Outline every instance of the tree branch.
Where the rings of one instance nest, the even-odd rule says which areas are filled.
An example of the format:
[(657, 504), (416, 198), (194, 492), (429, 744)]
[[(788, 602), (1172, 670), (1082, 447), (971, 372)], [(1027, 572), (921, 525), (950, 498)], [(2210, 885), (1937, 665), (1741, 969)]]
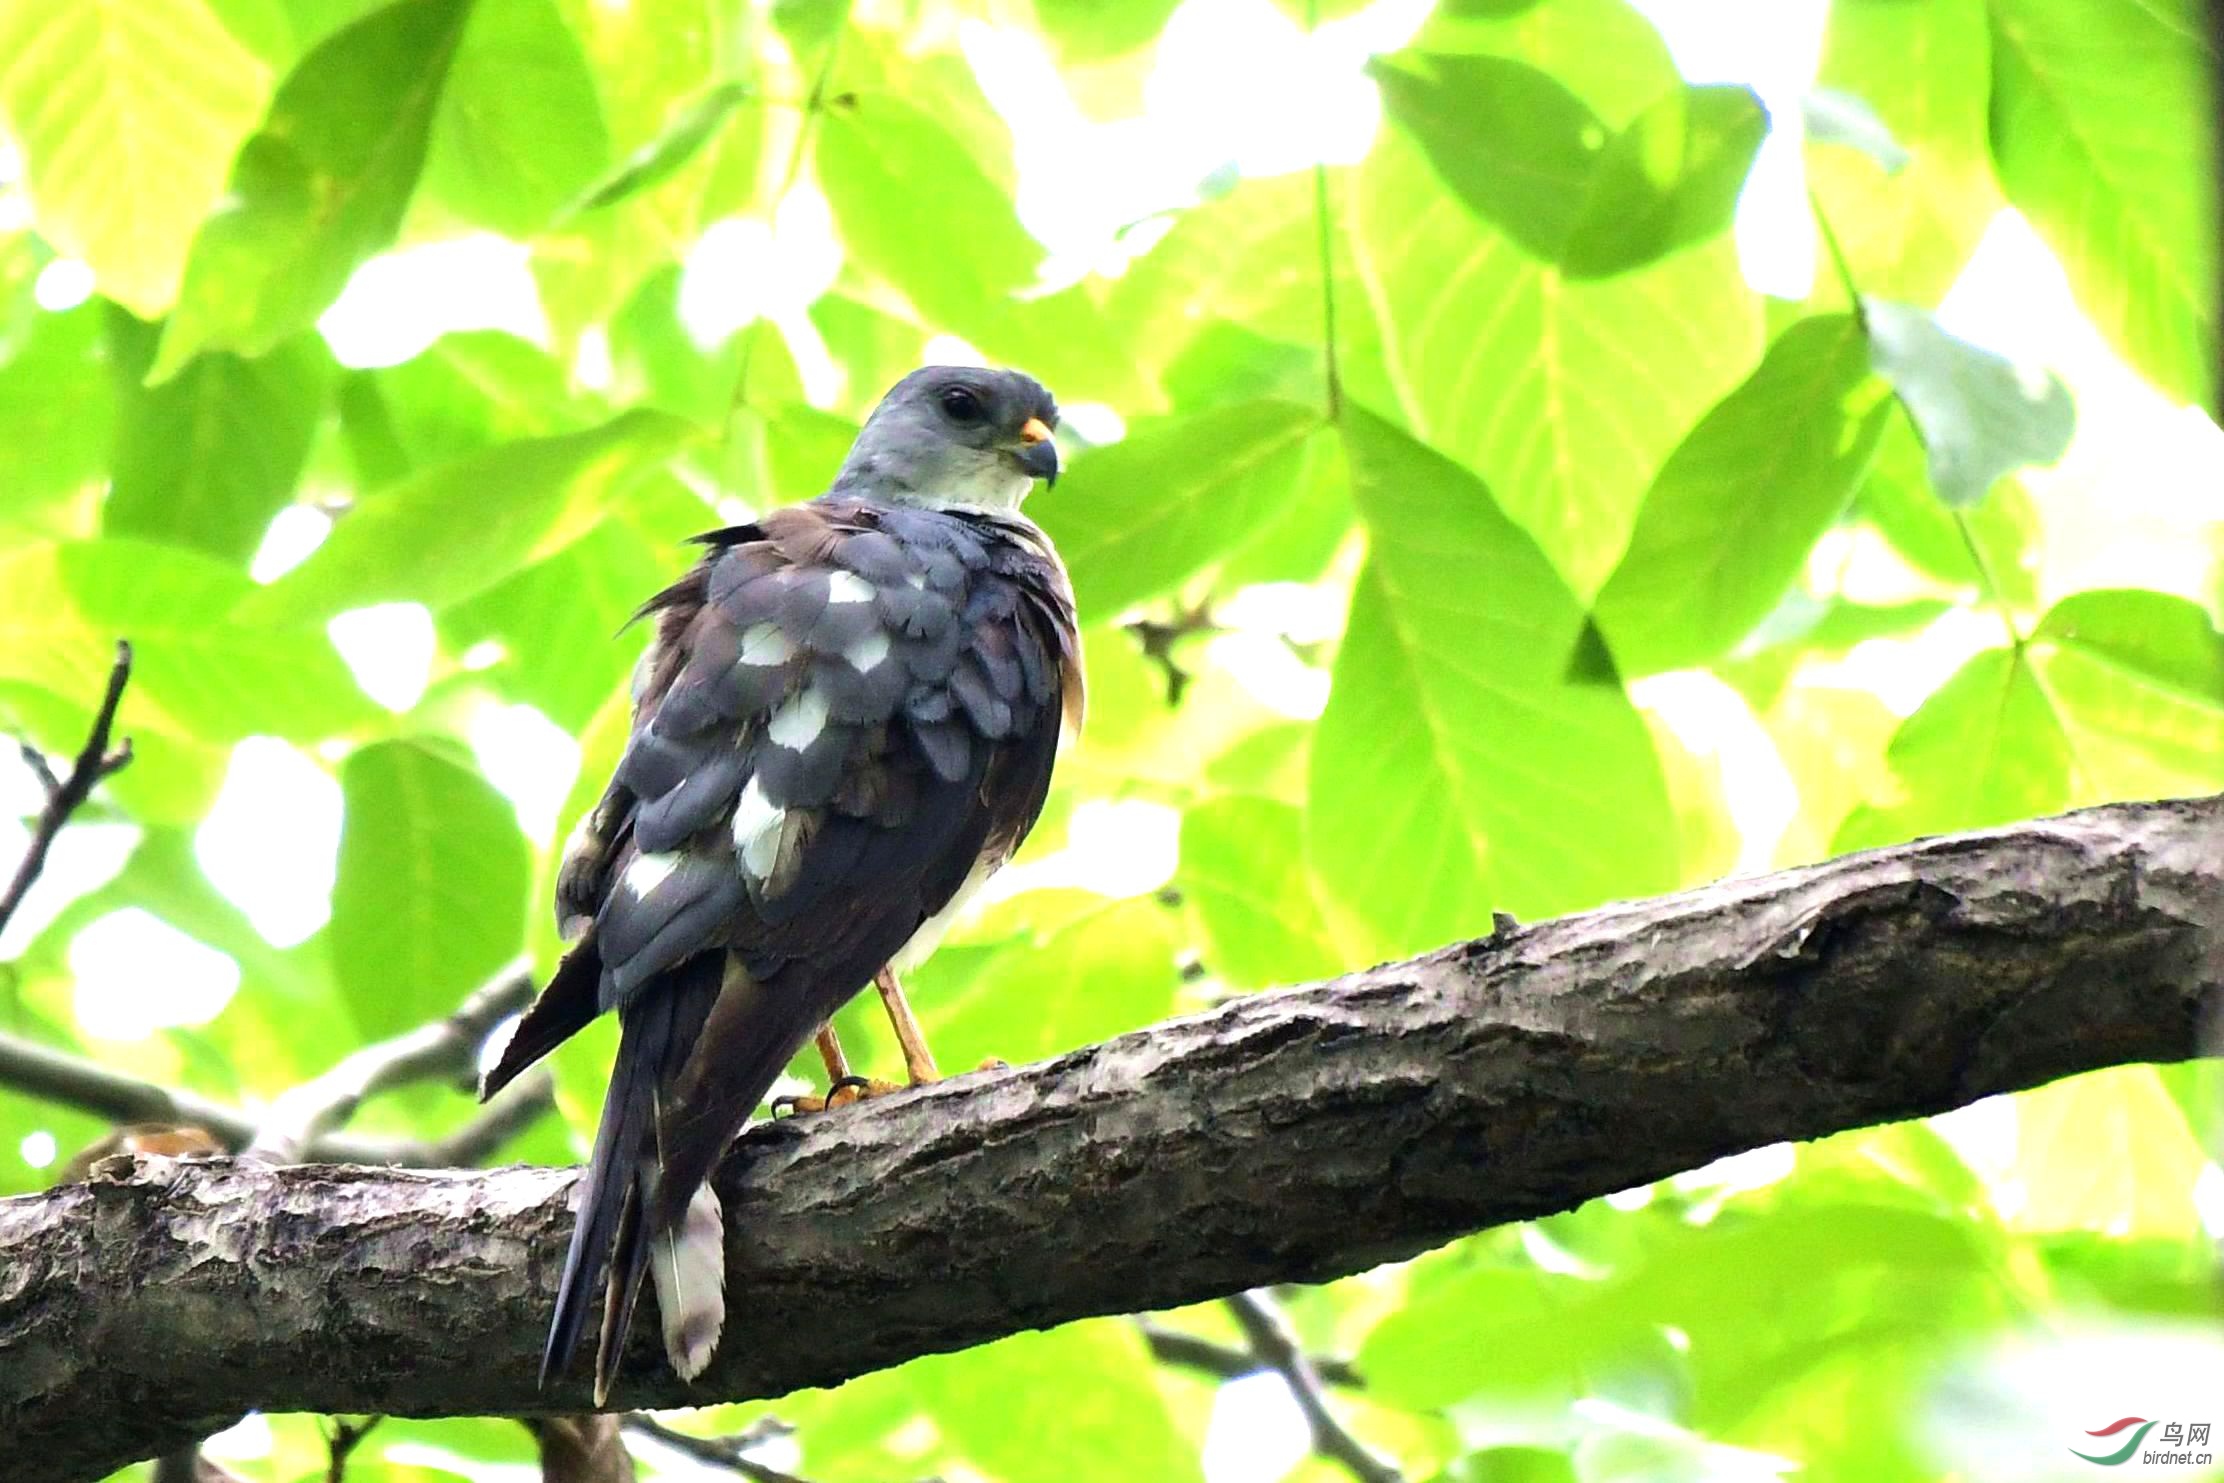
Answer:
[(0, 903), (0, 932), (5, 928), (43, 869), (54, 839), (100, 781), (122, 769), (132, 758), (129, 738), (111, 752), (109, 742), (115, 716), (130, 675), (133, 654), (128, 643), (119, 640), (108, 685), (87, 740), (65, 778), (59, 780), (42, 754), (28, 743), (20, 743), (22, 756), (37, 776), (47, 796), (30, 843)]
[[(668, 1372), (651, 1322), (639, 1324), (613, 1401), (625, 1410), (771, 1396), (1083, 1316), (1173, 1307), (1273, 1283), (1326, 1281), (1494, 1224), (1544, 1215), (1741, 1150), (1939, 1110), (2102, 1066), (2196, 1055), (2201, 1014), (2224, 996), (2224, 799), (2107, 807), (2008, 829), (1928, 841), (1547, 922), (1301, 989), (1255, 996), (1034, 1065), (981, 1072), (818, 1116), (755, 1126), (717, 1177), (729, 1224), (730, 1323), (713, 1367), (691, 1386)], [(91, 1478), (227, 1424), (248, 1408), (434, 1416), (582, 1410), (586, 1381), (535, 1391), (536, 1362), (569, 1227), (570, 1170), (426, 1173), (244, 1163), (109, 1160), (87, 1182), (0, 1204), (0, 1456), (38, 1456), (56, 1479)]]
[(323, 1074), (280, 1095), (244, 1149), (246, 1155), (280, 1163), (298, 1162), (318, 1141), (348, 1123), (363, 1100), (383, 1089), (423, 1081), (474, 1082), (478, 1049), (499, 1021), (522, 1011), (534, 994), (530, 975), (518, 971), (498, 978), (469, 995), (449, 1017), (355, 1051)]
[(1359, 1483), (1404, 1483), (1401, 1470), (1372, 1451), (1342, 1424), (1329, 1407), (1321, 1379), (1296, 1341), (1283, 1314), (1268, 1295), (1257, 1291), (1231, 1295), (1225, 1303), (1241, 1330), (1260, 1368), (1279, 1374), (1307, 1424), (1314, 1452), (1344, 1468)]
[[(469, 1076), (477, 1046), (494, 1023), (530, 999), (531, 982), (521, 975), (499, 980), (476, 993), (450, 1018), (356, 1052), (324, 1075), (281, 1096), (271, 1112), (274, 1120), (284, 1108), (293, 1131), (271, 1135), (291, 1140), (308, 1131), (308, 1157), (324, 1162), (405, 1167), (461, 1167), (480, 1163), (554, 1105), (553, 1082), (543, 1073), (521, 1078), (452, 1133), (432, 1140), (363, 1137), (339, 1131), (363, 1096), (411, 1081)], [(151, 1123), (203, 1128), (235, 1152), (254, 1143), (265, 1122), (242, 1110), (187, 1091), (147, 1081), (19, 1037), (0, 1033), (0, 1085), (124, 1124)], [(486, 1021), (466, 1046), (472, 1022)]]

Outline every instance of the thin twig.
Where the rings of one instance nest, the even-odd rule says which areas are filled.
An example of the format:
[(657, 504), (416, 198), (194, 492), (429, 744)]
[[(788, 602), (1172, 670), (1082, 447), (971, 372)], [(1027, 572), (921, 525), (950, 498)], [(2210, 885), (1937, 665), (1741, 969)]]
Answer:
[(1264, 1291), (1256, 1290), (1231, 1296), (1225, 1302), (1261, 1367), (1281, 1376), (1309, 1426), (1314, 1452), (1342, 1466), (1362, 1483), (1402, 1483), (1403, 1475), (1398, 1467), (1374, 1453), (1342, 1424), (1329, 1408), (1320, 1375), (1298, 1345), (1279, 1307)]
[(466, 1082), (475, 1070), (478, 1050), (497, 1023), (522, 1009), (534, 994), (530, 976), (520, 971), (498, 979), (471, 994), (447, 1018), (357, 1050), (323, 1074), (280, 1095), (245, 1148), (245, 1155), (282, 1163), (297, 1162), (324, 1135), (349, 1122), (363, 1100), (381, 1090), (405, 1084), (441, 1080)]
[(127, 737), (111, 752), (109, 741), (116, 713), (131, 673), (132, 651), (128, 642), (119, 640), (107, 688), (89, 735), (65, 779), (58, 779), (48, 761), (29, 743), (20, 744), (23, 757), (38, 778), (46, 796), (33, 837), (0, 904), (0, 932), (4, 929), (44, 867), (51, 845), (72, 814), (86, 802), (95, 786), (127, 765), (131, 759), (131, 743)]
[[(232, 1106), (181, 1089), (164, 1086), (16, 1036), (0, 1033), (0, 1086), (84, 1111), (118, 1124), (149, 1123), (204, 1129), (229, 1150), (241, 1150), (253, 1142), (264, 1121)], [(460, 1167), (482, 1163), (512, 1137), (553, 1107), (553, 1083), (543, 1075), (522, 1078), (452, 1133), (433, 1139), (398, 1139), (351, 1136), (329, 1125), (309, 1141), (308, 1161), (403, 1167)], [(400, 1084), (389, 1078), (381, 1087)]]
[(380, 1416), (370, 1416), (359, 1423), (351, 1424), (337, 1417), (333, 1418), (333, 1429), (327, 1436), (329, 1462), (326, 1473), (326, 1483), (344, 1483), (348, 1458), (367, 1436), (384, 1418)]
[(792, 1434), (793, 1428), (774, 1417), (764, 1417), (740, 1433), (719, 1437), (703, 1437), (681, 1431), (642, 1411), (626, 1415), (620, 1423), (624, 1430), (649, 1437), (699, 1463), (730, 1470), (755, 1483), (804, 1483), (801, 1479), (750, 1458), (747, 1453), (768, 1442)]
[[(1221, 1380), (1231, 1380), (1261, 1371), (1261, 1360), (1249, 1350), (1226, 1345), (1146, 1319), (1135, 1320), (1157, 1362), (1194, 1371)], [(1309, 1356), (1309, 1360), (1323, 1385), (1359, 1389), (1364, 1383), (1350, 1360), (1332, 1356)]]

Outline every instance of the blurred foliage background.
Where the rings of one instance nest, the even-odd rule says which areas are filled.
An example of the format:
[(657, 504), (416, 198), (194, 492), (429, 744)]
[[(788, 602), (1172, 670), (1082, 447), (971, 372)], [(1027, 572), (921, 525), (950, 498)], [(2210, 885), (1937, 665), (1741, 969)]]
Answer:
[[(916, 986), (944, 1064), (1044, 1056), (1235, 994), (1409, 954), (1522, 918), (2081, 804), (2224, 788), (2223, 440), (2210, 418), (2218, 304), (2206, 35), (2194, 0), (1439, 0), (859, 0), (0, 0), (0, 726), (59, 756), (80, 745), (118, 635), (140, 653), (122, 721), (139, 754), (70, 829), (0, 950), (0, 1026), (252, 1112), (357, 1046), (437, 1017), (511, 961), (551, 964), (554, 847), (615, 759), (636, 603), (682, 566), (686, 534), (819, 491), (879, 392), (922, 359), (981, 357), (1034, 370), (1066, 404), (1070, 475), (1029, 507), (1064, 549), (1087, 623), (1092, 718), (1021, 861)], [(2215, 1081), (2200, 1066), (2101, 1073), (1937, 1119), (1763, 1152), (1287, 1300), (1305, 1346), (1356, 1365), (1333, 1404), (1412, 1479), (2066, 1477), (2065, 1442), (2122, 1414), (2224, 1423), (2214, 1270), (2224, 1211)], [(729, 1433), (769, 1408), (797, 1429), (765, 1456), (811, 1479), (1331, 1479), (1279, 1385), (1162, 1362), (1134, 1325), (1104, 1319), (686, 1423)], [(490, 1422), (386, 1424), (348, 1462), (357, 1482), (531, 1476), (525, 1432)], [(39, 1189), (103, 1124), (0, 1088), (0, 1193)], [(604, 1033), (558, 1058), (559, 1106), (508, 1152), (554, 1163), (582, 1155), (611, 1045)], [(323, 1477), (317, 1420), (255, 1417), (210, 1449), (247, 1478)], [(359, 1130), (424, 1138), (468, 1117), (464, 1095), (424, 1086), (367, 1105)], [(0, 862), (13, 864), (41, 799), (30, 771), (0, 773)], [(1229, 1315), (1209, 1306), (1160, 1321), (1232, 1345)], [(853, 1009), (844, 1035), (892, 1065), (877, 1017)], [(654, 1476), (694, 1466), (645, 1447)]]

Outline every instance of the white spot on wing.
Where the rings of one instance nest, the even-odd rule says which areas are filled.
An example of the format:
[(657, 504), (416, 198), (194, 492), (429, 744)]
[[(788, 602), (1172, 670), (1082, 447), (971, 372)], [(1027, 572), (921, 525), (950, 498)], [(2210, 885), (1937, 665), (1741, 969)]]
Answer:
[(768, 727), (768, 735), (775, 744), (800, 753), (818, 737), (828, 716), (828, 702), (816, 687), (807, 686), (782, 704), (773, 714)]
[(769, 877), (776, 863), (786, 815), (784, 810), (771, 804), (763, 792), (758, 779), (752, 776), (738, 800), (732, 823), (733, 838), (737, 854), (749, 875), (761, 882)]
[(884, 631), (875, 628), (843, 651), (843, 658), (851, 667), (862, 673), (868, 673), (879, 666), (887, 657), (890, 651), (890, 640)]
[(784, 663), (794, 655), (794, 645), (790, 638), (773, 623), (767, 622), (752, 626), (743, 633), (739, 657), (739, 663), (754, 666), (772, 666)]
[(869, 581), (851, 572), (838, 570), (828, 574), (829, 602), (833, 604), (852, 604), (870, 602), (875, 598), (875, 589)]
[(622, 877), (622, 885), (637, 899), (644, 898), (673, 874), (682, 859), (680, 852), (671, 852), (638, 854), (627, 866)]

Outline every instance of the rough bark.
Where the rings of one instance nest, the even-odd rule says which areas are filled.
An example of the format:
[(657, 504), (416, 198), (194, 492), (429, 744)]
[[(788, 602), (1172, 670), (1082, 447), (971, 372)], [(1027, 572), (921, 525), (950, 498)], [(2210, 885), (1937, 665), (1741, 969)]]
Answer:
[[(690, 1387), (667, 1372), (645, 1320), (612, 1404), (626, 1409), (766, 1396), (1088, 1315), (1168, 1307), (1273, 1282), (1327, 1280), (1501, 1222), (1543, 1215), (1743, 1149), (1929, 1112), (2095, 1067), (2199, 1054), (2204, 1014), (2224, 997), (2224, 800), (2108, 807), (1999, 831), (1940, 839), (1534, 925), (1306, 988), (1256, 996), (1032, 1066), (980, 1073), (826, 1115), (754, 1128), (719, 1176), (730, 1227), (729, 1326), (713, 1369)], [(566, 1235), (569, 1170), (456, 1174), (119, 1159), (82, 1185), (0, 1203), (0, 1457), (37, 1458), (54, 1478), (90, 1478), (224, 1425), (247, 1408), (428, 1415), (583, 1411), (585, 1380), (536, 1394), (535, 1365)]]

